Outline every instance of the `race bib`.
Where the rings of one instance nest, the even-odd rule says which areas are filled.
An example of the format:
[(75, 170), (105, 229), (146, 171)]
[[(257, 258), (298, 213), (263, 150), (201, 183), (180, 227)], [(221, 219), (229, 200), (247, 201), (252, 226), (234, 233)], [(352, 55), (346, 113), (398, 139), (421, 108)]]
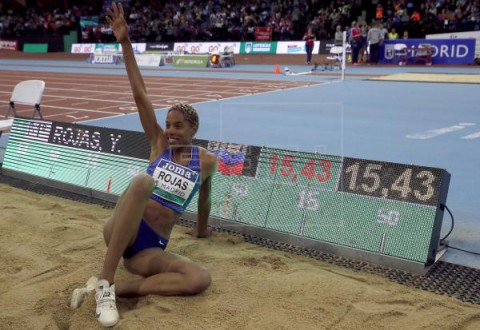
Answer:
[(155, 187), (152, 193), (155, 195), (179, 205), (183, 206), (192, 193), (199, 177), (198, 173), (188, 168), (167, 160), (162, 159), (155, 169), (152, 176), (155, 181)]

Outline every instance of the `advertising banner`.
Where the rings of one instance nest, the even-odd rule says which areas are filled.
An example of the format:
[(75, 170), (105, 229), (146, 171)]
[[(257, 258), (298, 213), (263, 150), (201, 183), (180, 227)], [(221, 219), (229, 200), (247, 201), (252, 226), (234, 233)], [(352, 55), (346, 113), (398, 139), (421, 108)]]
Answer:
[(146, 51), (166, 51), (164, 52), (173, 51), (174, 49), (174, 44), (173, 42), (169, 43), (163, 42), (156, 42), (152, 43), (147, 43), (146, 46)]
[(17, 41), (1, 40), (0, 41), (0, 50), (18, 50), (18, 46)]
[(276, 54), (277, 52), (277, 42), (242, 42), (241, 45), (240, 50), (240, 54)]
[(235, 55), (240, 53), (240, 42), (188, 42), (178, 43), (178, 42), (174, 44), (174, 53), (199, 54), (210, 54), (215, 52), (219, 52), (219, 53), (228, 51), (229, 52), (233, 51)]
[(423, 39), (410, 39), (408, 40), (386, 40), (380, 51), (381, 56), (380, 61), (382, 63), (395, 63), (395, 54), (394, 45), (400, 43), (406, 44), (408, 48), (418, 48), (419, 46), (429, 44), (432, 48), (432, 64), (472, 64), (475, 56), (475, 39), (431, 39), (427, 40)]
[(319, 53), (320, 54), (329, 54), (331, 49), (331, 48), (335, 46), (335, 43), (333, 39), (329, 40), (323, 40), (320, 42)]
[(121, 55), (105, 54), (94, 54), (91, 60), (91, 64), (117, 64), (120, 60)]
[(468, 39), (472, 38), (476, 40), (475, 55), (476, 59), (480, 57), (480, 31), (467, 31), (465, 32), (454, 32), (448, 33), (434, 34), (426, 35), (426, 39)]
[[(305, 47), (305, 41), (285, 41), (283, 42), (277, 42), (277, 47), (276, 54), (306, 54)], [(320, 41), (315, 41), (314, 44), (313, 54), (317, 54), (319, 53), (320, 45)]]
[[(135, 54), (140, 54), (145, 53), (146, 49), (146, 43), (132, 43), (132, 47)], [(122, 52), (122, 49), (121, 44), (118, 44), (118, 52)]]
[(172, 62), (173, 66), (178, 67), (207, 67), (209, 58), (209, 55), (175, 55)]
[(74, 54), (90, 54), (94, 53), (95, 48), (95, 44), (91, 43), (89, 44), (72, 44), (71, 49), (71, 53)]
[(135, 58), (137, 63), (139, 67), (158, 67), (162, 65), (164, 65), (164, 63), (162, 59), (162, 55), (156, 54), (135, 54)]
[(111, 44), (107, 44), (99, 43), (95, 45), (94, 53), (97, 54), (116, 54), (120, 53), (120, 45), (117, 43)]
[(47, 53), (48, 51), (48, 44), (46, 43), (25, 43), (23, 46), (23, 52), (28, 53)]

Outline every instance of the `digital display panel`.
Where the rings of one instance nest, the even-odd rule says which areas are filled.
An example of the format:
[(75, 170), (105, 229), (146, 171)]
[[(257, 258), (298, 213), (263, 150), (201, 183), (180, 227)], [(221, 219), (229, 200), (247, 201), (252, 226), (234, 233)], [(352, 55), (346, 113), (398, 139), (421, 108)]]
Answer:
[[(427, 264), (433, 259), (438, 244), (443, 214), (442, 206), (446, 201), (450, 176), (446, 170), (436, 168), (286, 150), (215, 141), (195, 140), (194, 143), (206, 148), (218, 157), (218, 171), (213, 181), (212, 204), (211, 215), (231, 221), (255, 226), (374, 253)], [(150, 149), (148, 141), (143, 133), (83, 125), (28, 119), (17, 117), (14, 121), (7, 146), (3, 167), (12, 170), (119, 195), (127, 186), (135, 174), (146, 171)], [(191, 212), (197, 212), (197, 199), (193, 198), (187, 210)]]
[(346, 158), (345, 157), (340, 178), (338, 190), (362, 195), (427, 205), (436, 206), (442, 182), (442, 170), (434, 168), (421, 167), (413, 165), (407, 165), (383, 162)]

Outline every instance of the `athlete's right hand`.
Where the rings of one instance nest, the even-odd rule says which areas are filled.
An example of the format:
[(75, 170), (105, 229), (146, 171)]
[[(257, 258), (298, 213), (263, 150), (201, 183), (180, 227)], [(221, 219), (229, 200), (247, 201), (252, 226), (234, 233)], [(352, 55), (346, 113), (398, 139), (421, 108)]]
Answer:
[(108, 23), (109, 23), (116, 38), (119, 43), (123, 42), (128, 40), (128, 26), (124, 18), (124, 12), (123, 7), (121, 3), (117, 4), (114, 2), (112, 2), (112, 8), (107, 8), (107, 14), (106, 19)]

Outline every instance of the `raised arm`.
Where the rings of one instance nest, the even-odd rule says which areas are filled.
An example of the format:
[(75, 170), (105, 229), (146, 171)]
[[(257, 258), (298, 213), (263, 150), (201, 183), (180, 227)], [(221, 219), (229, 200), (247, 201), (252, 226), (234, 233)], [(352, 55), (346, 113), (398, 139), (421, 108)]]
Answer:
[(159, 154), (168, 146), (168, 142), (166, 138), (163, 130), (157, 122), (152, 104), (148, 96), (146, 88), (141, 74), (135, 59), (134, 53), (131, 42), (128, 35), (128, 26), (124, 18), (124, 11), (121, 3), (117, 4), (113, 1), (111, 9), (107, 9), (107, 21), (110, 25), (117, 40), (122, 46), (123, 55), (128, 76), (134, 99), (139, 112), (140, 119), (144, 130), (151, 144), (151, 157), (155, 154)]

